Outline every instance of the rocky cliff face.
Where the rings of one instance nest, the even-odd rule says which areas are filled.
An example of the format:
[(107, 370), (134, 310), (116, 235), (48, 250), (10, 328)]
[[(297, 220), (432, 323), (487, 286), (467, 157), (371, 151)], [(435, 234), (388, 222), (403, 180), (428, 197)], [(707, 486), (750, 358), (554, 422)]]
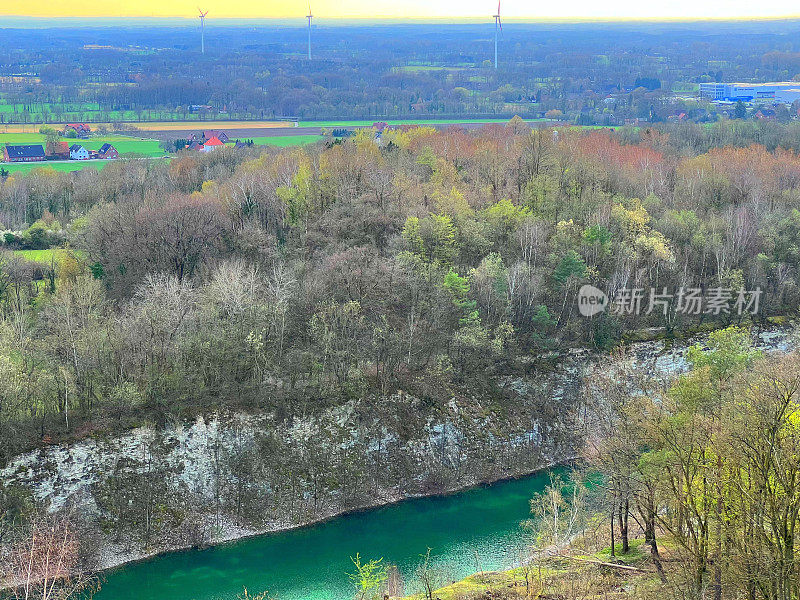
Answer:
[[(97, 565), (106, 567), (166, 549), (192, 546), (309, 523), (353, 509), (374, 506), (415, 495), (439, 493), (534, 471), (574, 456), (580, 441), (572, 418), (580, 403), (579, 388), (584, 377), (594, 369), (607, 368), (604, 356), (577, 352), (558, 357), (556, 369), (500, 382), (506, 399), (483, 403), (480, 398), (454, 398), (444, 406), (433, 406), (401, 392), (384, 399), (348, 403), (293, 422), (280, 421), (272, 414), (210, 414), (189, 423), (174, 423), (164, 428), (142, 427), (111, 439), (93, 438), (66, 446), (52, 446), (16, 457), (0, 473), (3, 484), (30, 490), (34, 497), (52, 510), (74, 509), (91, 530), (101, 532), (96, 545), (102, 550)], [(627, 365), (650, 377), (665, 380), (686, 369), (685, 346), (667, 348), (662, 341), (634, 344), (626, 356)], [(756, 345), (766, 350), (786, 350), (793, 345), (790, 331), (774, 329), (756, 334)]]

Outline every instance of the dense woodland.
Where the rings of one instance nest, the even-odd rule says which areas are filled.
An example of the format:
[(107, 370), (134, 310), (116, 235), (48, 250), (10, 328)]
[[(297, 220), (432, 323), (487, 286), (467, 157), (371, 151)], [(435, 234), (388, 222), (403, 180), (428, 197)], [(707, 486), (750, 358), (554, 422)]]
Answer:
[[(800, 74), (800, 49), (796, 22), (564, 24), (506, 23), (500, 42), (500, 69), (493, 69), (493, 24), (391, 24), (359, 26), (317, 20), (313, 31), (314, 61), (305, 60), (306, 29), (288, 24), (255, 22), (250, 27), (234, 26), (209, 18), (206, 32), (207, 54), (199, 54), (199, 30), (188, 25), (119, 28), (119, 23), (81, 23), (82, 27), (29, 29), (4, 29), (6, 44), (0, 50), (1, 93), (10, 108), (0, 112), (0, 122), (153, 120), (196, 117), (251, 118), (297, 117), (305, 119), (488, 116), (494, 115), (536, 117), (555, 109), (579, 124), (621, 125), (629, 118), (658, 122), (683, 113), (700, 122), (718, 118), (716, 107), (692, 99), (699, 81), (788, 81)], [(209, 106), (210, 110), (192, 114), (191, 105)]]
[[(350, 139), (282, 150), (224, 149), (208, 154), (178, 154), (171, 162), (123, 161), (70, 174), (44, 170), (5, 179), (0, 190), (0, 218), (4, 230), (0, 269), (0, 460), (37, 445), (227, 408), (268, 412), (287, 423), (354, 399), (376, 409), (398, 389), (422, 401), (427, 410), (463, 397), (504, 398), (503, 377), (544, 373), (570, 348), (607, 349), (642, 335), (673, 338), (693, 331), (796, 315), (800, 280), (800, 127), (739, 122), (614, 131), (531, 129), (519, 119), (477, 130), (416, 128), (385, 132), (379, 144), (370, 131)], [(797, 511), (792, 468), (764, 451), (765, 419), (781, 439), (791, 434), (793, 391), (779, 415), (764, 413), (792, 381), (793, 363), (759, 363), (741, 335), (726, 333), (710, 342), (731, 354), (689, 353), (695, 370), (638, 417), (648, 422), (624, 427), (630, 438), (617, 437), (633, 396), (626, 393), (613, 405), (613, 381), (606, 382), (596, 411), (606, 422), (590, 428), (600, 449), (595, 455), (611, 486), (614, 519), (647, 509), (643, 523), (669, 531), (693, 562), (686, 589), (694, 595), (713, 577), (765, 598), (796, 598), (793, 532), (772, 530), (752, 548), (747, 532), (777, 516), (752, 510)], [(587, 282), (614, 295), (626, 288), (763, 289), (759, 314), (666, 311), (580, 316), (575, 294)], [(659, 496), (649, 504), (632, 486), (631, 471), (653, 461)], [(752, 576), (733, 582), (713, 556), (733, 551)], [(59, 248), (51, 262), (30, 262), (28, 249)], [(731, 496), (733, 484), (759, 486), (758, 496)], [(702, 481), (704, 497), (686, 494)], [(766, 569), (783, 579), (760, 580)], [(6, 507), (24, 506), (7, 494)], [(624, 453), (606, 446), (625, 443)], [(766, 590), (773, 581), (781, 593)]]
[[(276, 151), (220, 151), (208, 156), (180, 155), (168, 164), (130, 161), (68, 175), (46, 170), (7, 179), (0, 190), (0, 217), (8, 229), (0, 261), (3, 353), (0, 416), (4, 457), (38, 439), (142, 417), (232, 405), (275, 409), (287, 417), (345, 399), (405, 389), (438, 403), (460, 388), (492, 394), (495, 375), (537, 369), (534, 357), (573, 346), (607, 348), (649, 326), (671, 336), (705, 324), (738, 322), (751, 316), (732, 312), (685, 314), (676, 307), (637, 314), (603, 313), (587, 320), (577, 310), (576, 291), (589, 282), (612, 296), (631, 288), (763, 289), (758, 318), (794, 313), (798, 304), (798, 231), (800, 227), (800, 160), (794, 150), (763, 147), (754, 140), (796, 144), (797, 128), (730, 123), (709, 128), (607, 132), (533, 130), (516, 121), (475, 132), (421, 128), (386, 134), (381, 146), (367, 133), (345, 142)], [(31, 263), (19, 249), (64, 245), (51, 263)]]

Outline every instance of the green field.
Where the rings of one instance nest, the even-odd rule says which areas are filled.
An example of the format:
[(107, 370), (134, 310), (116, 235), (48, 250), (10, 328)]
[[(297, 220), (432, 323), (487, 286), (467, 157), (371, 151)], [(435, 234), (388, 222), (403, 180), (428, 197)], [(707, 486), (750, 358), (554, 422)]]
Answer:
[[(95, 137), (84, 140), (69, 138), (60, 138), (71, 145), (75, 143), (82, 145), (90, 150), (97, 150), (105, 143), (111, 143), (118, 151), (122, 157), (128, 156), (161, 157), (164, 153), (157, 140), (111, 134)], [(43, 168), (63, 172), (69, 172), (81, 170), (87, 168), (99, 169), (104, 167), (109, 161), (97, 160), (93, 161), (79, 161), (67, 162), (63, 161), (24, 163), (0, 163), (0, 166), (11, 173), (28, 173), (33, 170)], [(0, 133), (0, 144), (45, 144), (46, 137), (38, 133)]]
[(252, 139), (255, 145), (264, 145), (282, 147), (301, 145), (317, 142), (323, 139), (320, 135), (296, 135), (294, 136), (271, 136), (247, 138)]
[[(27, 260), (47, 264), (51, 264), (54, 258), (57, 263), (59, 260), (59, 256), (67, 252), (68, 251), (62, 248), (55, 249), (29, 250), (15, 250), (13, 253)], [(82, 251), (76, 250), (71, 252), (78, 258), (82, 258)]]
[[(91, 150), (97, 150), (105, 143), (110, 143), (115, 146), (120, 154), (133, 153), (151, 157), (162, 156), (165, 152), (160, 148), (158, 140), (111, 134), (88, 138), (84, 140), (71, 138), (60, 138), (69, 144), (79, 144)], [(0, 144), (45, 144), (47, 137), (38, 133), (0, 133)]]
[(26, 122), (81, 122), (88, 121), (101, 122), (124, 121), (170, 121), (201, 120), (199, 114), (186, 111), (170, 111), (148, 110), (137, 111), (127, 110), (100, 110), (99, 104), (93, 102), (67, 103), (56, 104), (52, 103), (35, 103), (31, 105), (15, 104), (2, 100), (0, 104), (0, 115), (19, 121), (24, 114)]
[(431, 72), (446, 71), (451, 72), (462, 71), (466, 69), (465, 67), (439, 66), (429, 65), (406, 65), (392, 68), (394, 72), (408, 72), (412, 73), (419, 72)]
[(97, 161), (50, 162), (18, 163), (1, 163), (0, 166), (11, 174), (21, 173), (26, 174), (38, 169), (45, 170), (51, 170), (61, 172), (71, 172), (89, 168), (100, 169), (112, 161), (95, 160)]

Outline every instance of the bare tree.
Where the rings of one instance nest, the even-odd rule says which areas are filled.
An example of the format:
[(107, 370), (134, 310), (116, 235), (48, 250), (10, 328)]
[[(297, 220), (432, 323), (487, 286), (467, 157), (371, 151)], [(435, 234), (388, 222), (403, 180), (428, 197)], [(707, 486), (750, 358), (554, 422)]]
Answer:
[(10, 587), (14, 598), (18, 600), (66, 600), (79, 597), (88, 598), (99, 588), (96, 578), (81, 571), (78, 566), (79, 560), (79, 544), (72, 525), (66, 516), (48, 516), (38, 517), (12, 546), (10, 551), (0, 564), (0, 570), (6, 575), (2, 583)]

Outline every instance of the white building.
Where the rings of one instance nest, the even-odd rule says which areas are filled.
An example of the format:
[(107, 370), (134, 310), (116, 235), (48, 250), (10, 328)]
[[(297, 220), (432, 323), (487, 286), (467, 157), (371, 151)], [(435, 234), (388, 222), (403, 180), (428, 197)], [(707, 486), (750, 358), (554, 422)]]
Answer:
[(764, 100), (765, 101), (774, 100), (774, 101), (791, 103), (798, 96), (793, 93), (800, 89), (800, 82), (770, 82), (766, 83), (700, 83), (700, 95), (713, 100), (740, 101), (747, 102)]
[(800, 82), (795, 88), (782, 90), (777, 91), (775, 97), (776, 102), (779, 102), (787, 104), (791, 104), (795, 101), (800, 99)]
[(90, 156), (88, 150), (81, 145), (75, 144), (70, 147), (70, 159), (75, 160), (88, 160)]

